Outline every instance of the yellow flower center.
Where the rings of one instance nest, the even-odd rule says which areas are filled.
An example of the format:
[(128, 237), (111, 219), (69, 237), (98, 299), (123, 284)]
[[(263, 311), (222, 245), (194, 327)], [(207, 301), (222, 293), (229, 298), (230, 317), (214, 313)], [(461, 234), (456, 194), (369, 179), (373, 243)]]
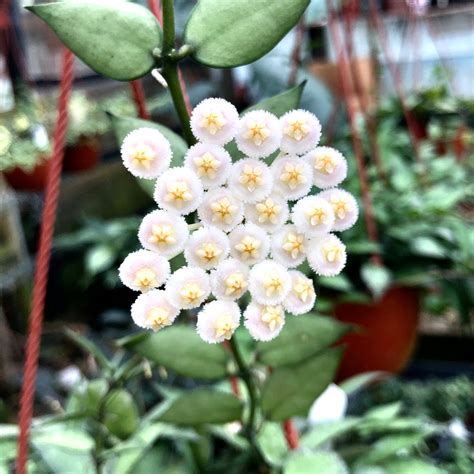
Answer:
[(192, 200), (192, 195), (190, 191), (187, 183), (183, 181), (176, 181), (178, 182), (167, 183), (167, 193), (165, 196), (165, 202), (173, 202), (177, 207), (182, 207), (185, 202)]
[(146, 169), (149, 169), (152, 163), (155, 158), (155, 153), (151, 147), (145, 144), (141, 144), (136, 147), (131, 156), (131, 160), (133, 165), (142, 167)]
[(259, 146), (268, 138), (270, 134), (270, 130), (267, 128), (265, 123), (263, 122), (250, 121), (247, 125), (247, 131), (244, 136), (244, 138), (251, 140), (255, 145)]
[(214, 325), (216, 338), (224, 337), (224, 339), (230, 339), (233, 333), (238, 326), (233, 320), (230, 314), (224, 313), (215, 321)]
[(241, 293), (247, 288), (247, 283), (245, 280), (244, 276), (241, 272), (237, 272), (229, 275), (225, 280), (225, 296), (229, 296)]
[(216, 177), (216, 173), (221, 164), (210, 152), (206, 152), (203, 156), (194, 158), (194, 162), (196, 166), (198, 175), (200, 176), (204, 176), (210, 179), (214, 179)]
[(290, 119), (287, 125), (284, 130), (284, 133), (291, 138), (297, 141), (301, 140), (309, 133), (310, 129), (304, 120), (298, 119)]
[(258, 256), (258, 252), (261, 246), (261, 242), (257, 239), (251, 236), (244, 236), (239, 243), (235, 245), (235, 249), (241, 253), (242, 259), (246, 260), (250, 258), (255, 258)]
[(331, 196), (330, 202), (333, 208), (335, 214), (337, 218), (342, 219), (344, 219), (349, 211), (350, 211), (350, 207), (347, 201), (343, 198), (339, 198), (335, 196)]
[(268, 221), (274, 224), (277, 222), (277, 218), (281, 211), (281, 206), (275, 203), (273, 199), (268, 198), (264, 201), (256, 204), (255, 208), (258, 213), (258, 220), (260, 223), (264, 223)]
[(213, 111), (209, 111), (206, 115), (203, 116), (201, 121), (200, 126), (208, 131), (211, 135), (215, 135), (227, 122), (223, 115), (221, 113)]
[(325, 222), (326, 218), (327, 218), (327, 214), (325, 210), (319, 207), (314, 206), (310, 208), (306, 211), (306, 215), (310, 224), (310, 225), (315, 226), (319, 225)]
[(209, 242), (203, 244), (196, 249), (196, 255), (204, 262), (208, 264), (215, 262), (222, 253), (223, 251), (216, 244)]
[(296, 282), (293, 287), (293, 291), (298, 298), (304, 303), (305, 303), (312, 294), (314, 290), (311, 282), (307, 279), (300, 277), (299, 276)]
[(300, 254), (304, 253), (304, 235), (300, 234), (289, 232), (286, 237), (283, 243), (282, 247), (293, 259), (297, 259), (300, 255)]
[(303, 168), (301, 165), (288, 163), (284, 165), (284, 169), (280, 176), (280, 180), (288, 186), (291, 190), (295, 189), (298, 185), (306, 182), (307, 180), (303, 173)]
[(213, 214), (212, 221), (215, 222), (223, 222), (229, 224), (231, 223), (234, 216), (238, 209), (236, 205), (231, 203), (231, 201), (227, 198), (223, 198), (211, 204), (211, 210)]
[(262, 169), (257, 166), (253, 167), (249, 165), (245, 165), (241, 175), (238, 181), (245, 186), (250, 192), (254, 191), (256, 188), (262, 184)]
[(336, 167), (336, 161), (332, 156), (328, 155), (318, 155), (320, 156), (316, 156), (314, 163), (314, 168), (320, 172), (325, 174), (329, 174), (333, 173)]
[(157, 331), (165, 326), (169, 324), (169, 319), (170, 313), (168, 309), (161, 307), (153, 307), (148, 313), (146, 319), (146, 323), (155, 331)]
[(323, 243), (321, 251), (325, 259), (329, 263), (333, 263), (340, 262), (343, 257), (343, 247), (338, 243), (334, 242), (328, 242), (324, 244)]
[(282, 308), (279, 304), (278, 306), (266, 306), (262, 309), (261, 316), (261, 321), (266, 324), (271, 331), (273, 331), (279, 326), (283, 323)]
[(143, 267), (135, 273), (134, 285), (138, 287), (143, 291), (153, 288), (157, 286), (157, 276), (154, 270), (148, 267)]
[(155, 224), (156, 225), (152, 225), (151, 234), (150, 238), (147, 240), (151, 243), (156, 244), (159, 246), (164, 246), (173, 244), (177, 241), (174, 236), (175, 232), (170, 224), (163, 224), (159, 225)]
[(203, 296), (204, 296), (205, 292), (196, 282), (191, 282), (186, 284), (181, 288), (180, 293), (181, 299), (187, 304), (198, 304)]
[(283, 289), (283, 280), (278, 276), (268, 274), (264, 280), (263, 285), (266, 291), (266, 296), (272, 296), (272, 295), (281, 293)]

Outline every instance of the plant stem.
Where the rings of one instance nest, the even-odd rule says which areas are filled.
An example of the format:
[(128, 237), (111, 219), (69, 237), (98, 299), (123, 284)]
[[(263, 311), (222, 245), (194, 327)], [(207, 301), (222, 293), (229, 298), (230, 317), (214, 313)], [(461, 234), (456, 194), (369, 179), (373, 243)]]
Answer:
[(176, 57), (175, 48), (175, 26), (173, 0), (162, 0), (163, 16), (163, 43), (162, 64), (163, 62), (162, 74), (166, 81), (182, 128), (183, 134), (187, 142), (191, 147), (196, 141), (191, 130), (189, 118), (183, 93), (179, 79), (177, 62), (181, 57)]
[(256, 387), (250, 371), (243, 358), (239, 348), (235, 337), (232, 337), (229, 342), (229, 346), (239, 369), (240, 375), (246, 386), (249, 395), (250, 409), (245, 429), (245, 431), (251, 442), (253, 445), (255, 432), (255, 419), (258, 400)]

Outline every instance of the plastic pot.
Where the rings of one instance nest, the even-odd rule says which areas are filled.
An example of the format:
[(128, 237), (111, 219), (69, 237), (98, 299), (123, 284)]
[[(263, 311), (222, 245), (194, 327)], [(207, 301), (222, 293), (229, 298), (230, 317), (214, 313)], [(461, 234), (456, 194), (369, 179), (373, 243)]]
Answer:
[(26, 171), (18, 167), (12, 169), (4, 172), (5, 178), (12, 188), (21, 191), (35, 191), (39, 192), (45, 190), (48, 175), (51, 164), (51, 160), (45, 157), (41, 157), (38, 161), (35, 167), (31, 171)]
[(79, 139), (79, 140), (76, 144), (67, 146), (65, 150), (63, 169), (67, 172), (82, 172), (94, 168), (100, 160), (100, 147), (99, 140), (95, 137), (84, 137)]
[(344, 303), (337, 305), (334, 311), (335, 316), (338, 320), (358, 326), (358, 330), (345, 336), (342, 341), (346, 348), (338, 373), (337, 379), (342, 380), (357, 374), (370, 371), (384, 371), (396, 374), (404, 368), (412, 356), (416, 343), (420, 304), (419, 292), (415, 289), (406, 287), (391, 287), (380, 300), (371, 304), (351, 303)]

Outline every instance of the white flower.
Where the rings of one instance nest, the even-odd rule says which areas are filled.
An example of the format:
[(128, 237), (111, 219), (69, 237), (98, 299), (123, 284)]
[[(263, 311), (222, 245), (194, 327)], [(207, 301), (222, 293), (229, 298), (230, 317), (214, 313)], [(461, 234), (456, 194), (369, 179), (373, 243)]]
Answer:
[(293, 208), (292, 217), (293, 222), (298, 230), (307, 236), (312, 237), (328, 233), (332, 229), (335, 219), (333, 209), (327, 201), (321, 197), (317, 196), (307, 196), (296, 203)]
[(203, 194), (203, 190), (201, 182), (195, 173), (188, 168), (180, 167), (170, 169), (161, 175), (157, 180), (154, 195), (154, 197), (159, 206), (163, 209), (185, 215), (195, 211), (201, 202)]
[(270, 249), (270, 240), (267, 234), (259, 227), (251, 223), (237, 226), (229, 235), (230, 247), (231, 256), (250, 266), (265, 259)]
[(198, 307), (206, 300), (210, 293), (210, 282), (209, 275), (203, 269), (195, 267), (182, 267), (173, 273), (168, 280), (166, 287), (166, 294), (171, 304), (181, 309), (190, 309)]
[(229, 188), (233, 195), (244, 202), (249, 203), (253, 203), (262, 200), (270, 194), (272, 188), (273, 182), (272, 174), (269, 168), (264, 162), (257, 159), (247, 158), (238, 161), (233, 165), (228, 182)]
[(219, 145), (224, 145), (233, 139), (236, 132), (239, 119), (238, 113), (236, 109), (232, 104), (225, 100), (220, 98), (208, 98), (199, 103), (192, 111), (190, 122), (193, 133), (199, 141)]
[(227, 236), (220, 230), (214, 227), (204, 227), (192, 233), (188, 241), (184, 254), (188, 265), (198, 267), (209, 270), (215, 267), (229, 255), (229, 241)]
[(129, 133), (125, 138), (121, 147), (121, 154), (124, 166), (135, 176), (147, 179), (152, 179), (156, 178), (167, 169), (169, 168), (172, 156), (171, 148), (168, 141), (158, 130), (151, 128), (140, 128)]
[(301, 155), (318, 145), (321, 134), (321, 124), (314, 114), (304, 110), (298, 109), (285, 113), (280, 119), (282, 130), (282, 134), (281, 150), (287, 153), (297, 154)]
[(240, 120), (238, 130), (235, 141), (239, 150), (249, 157), (266, 157), (278, 149), (281, 141), (281, 127), (278, 119), (275, 115), (263, 110), (255, 110), (245, 114)]
[(133, 320), (137, 326), (147, 329), (151, 329), (157, 331), (163, 327), (171, 325), (179, 314), (179, 309), (173, 306), (167, 299), (165, 291), (161, 290), (152, 290), (139, 296), (131, 307), (131, 315)]
[(277, 194), (269, 196), (261, 201), (252, 204), (248, 204), (245, 209), (245, 213), (246, 219), (268, 232), (274, 232), (281, 228), (289, 218), (289, 210), (287, 201)]
[(306, 240), (304, 234), (299, 232), (295, 226), (289, 223), (277, 232), (273, 234), (272, 239), (271, 254), (273, 259), (284, 266), (289, 268), (296, 267), (302, 263), (303, 263), (306, 257)]
[(300, 198), (308, 194), (312, 186), (312, 172), (311, 168), (306, 161), (299, 157), (292, 155), (284, 155), (277, 158), (272, 164), (271, 169), (274, 180), (274, 189), (282, 195), (286, 199), (292, 201)]
[(254, 300), (261, 304), (268, 305), (274, 305), (282, 303), (285, 298), (291, 289), (291, 278), (286, 268), (278, 263), (271, 260), (267, 260), (258, 263), (250, 270), (249, 279), (249, 290)]
[(236, 259), (230, 258), (219, 264), (214, 272), (212, 272), (211, 277), (212, 291), (213, 295), (220, 299), (233, 300), (239, 299), (248, 289), (248, 276), (249, 270), (247, 266)]
[(318, 194), (319, 197), (326, 200), (332, 206), (335, 216), (335, 221), (332, 228), (333, 231), (345, 231), (354, 225), (358, 218), (358, 206), (356, 201), (352, 194), (340, 189), (329, 189)]
[(330, 384), (322, 394), (313, 402), (308, 415), (308, 421), (311, 426), (338, 421), (344, 419), (348, 404), (348, 397), (345, 391), (335, 384)]
[(324, 189), (336, 186), (342, 182), (347, 177), (347, 162), (343, 155), (336, 149), (322, 146), (315, 149), (306, 154), (304, 158), (309, 164), (313, 172), (313, 181), (314, 185), (322, 189)]
[(185, 157), (185, 166), (194, 171), (201, 181), (204, 189), (212, 188), (224, 184), (230, 172), (232, 161), (228, 152), (222, 147), (206, 143), (197, 143), (188, 150)]
[(289, 272), (292, 282), (291, 290), (283, 302), (284, 307), (287, 312), (295, 315), (299, 315), (307, 313), (313, 309), (315, 304), (316, 296), (312, 279), (307, 277), (300, 271), (293, 270)]
[(160, 287), (168, 279), (170, 272), (170, 266), (168, 261), (163, 257), (147, 250), (139, 250), (129, 254), (122, 263), (119, 268), (119, 276), (123, 284), (133, 290), (145, 292), (151, 289)]
[(206, 304), (198, 314), (197, 319), (197, 331), (200, 337), (205, 341), (209, 343), (220, 343), (231, 338), (233, 334), (240, 324), (241, 313), (238, 305), (232, 301), (227, 301), (217, 300)]
[(331, 234), (328, 234), (311, 240), (308, 246), (307, 256), (308, 262), (315, 273), (321, 276), (326, 276), (328, 277), (338, 275), (343, 269), (345, 265), (347, 256), (345, 246), (337, 237)]
[(206, 225), (212, 225), (225, 232), (229, 232), (239, 224), (243, 219), (243, 203), (235, 197), (229, 189), (222, 187), (205, 192), (202, 203), (198, 209), (198, 216), (201, 222)]
[(158, 253), (168, 258), (171, 258), (182, 252), (184, 248), (189, 235), (188, 226), (183, 217), (161, 210), (155, 210), (145, 216), (139, 228), (138, 235), (141, 245), (147, 249)]
[(253, 338), (258, 341), (269, 341), (275, 338), (280, 333), (285, 321), (285, 316), (283, 308), (281, 305), (272, 306), (266, 305), (261, 305), (255, 302), (251, 302), (247, 307), (244, 313), (245, 322), (245, 326)]

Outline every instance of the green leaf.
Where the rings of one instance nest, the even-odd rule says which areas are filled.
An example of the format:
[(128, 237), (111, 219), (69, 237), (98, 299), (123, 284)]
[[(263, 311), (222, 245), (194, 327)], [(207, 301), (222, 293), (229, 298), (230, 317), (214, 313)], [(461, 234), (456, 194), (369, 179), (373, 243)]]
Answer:
[(347, 474), (348, 470), (343, 460), (334, 452), (293, 452), (289, 458), (284, 470), (282, 474), (312, 474), (316, 473), (333, 474)]
[(439, 242), (434, 239), (427, 237), (415, 237), (410, 243), (411, 250), (416, 254), (426, 257), (439, 258), (444, 258), (446, 255), (446, 250)]
[(73, 342), (87, 353), (93, 356), (96, 360), (99, 365), (104, 369), (108, 371), (111, 369), (111, 364), (105, 355), (98, 346), (88, 339), (77, 332), (66, 328), (66, 334)]
[(110, 246), (103, 244), (92, 247), (93, 248), (87, 251), (85, 258), (85, 264), (87, 272), (91, 275), (95, 275), (106, 270), (111, 267), (116, 257), (116, 253)]
[(185, 29), (184, 36), (185, 43), (192, 45), (194, 49), (194, 58), (203, 64), (213, 67), (221, 67), (228, 68), (250, 63), (255, 61), (274, 48), (277, 44), (298, 21), (309, 4), (310, 0), (236, 0), (229, 1), (215, 0), (200, 0), (192, 12)]
[(339, 387), (345, 391), (348, 396), (352, 395), (373, 382), (381, 379), (388, 374), (382, 371), (373, 371), (356, 375), (349, 378), (345, 380), (341, 383), (339, 383)]
[(320, 286), (322, 286), (333, 289), (346, 292), (352, 290), (353, 286), (350, 280), (344, 275), (341, 274), (333, 277), (318, 277), (317, 281)]
[(442, 474), (446, 472), (432, 464), (423, 460), (415, 458), (408, 458), (406, 459), (401, 459), (388, 462), (384, 464), (384, 472), (387, 474)]
[(144, 339), (134, 340), (123, 345), (156, 363), (174, 371), (179, 374), (185, 376), (211, 380), (227, 376), (227, 365), (230, 359), (228, 354), (222, 345), (213, 345), (205, 343), (197, 334), (193, 328), (183, 325), (175, 325), (155, 333), (151, 333)]
[(295, 364), (319, 352), (326, 347), (334, 343), (349, 330), (350, 326), (341, 323), (329, 317), (322, 317), (310, 314), (287, 319), (286, 323), (279, 337), (267, 342), (258, 342), (257, 347), (258, 359), (264, 364), (273, 367)]
[(361, 271), (361, 275), (362, 279), (369, 289), (375, 298), (380, 298), (389, 286), (392, 280), (392, 276), (390, 271), (385, 267), (377, 265), (371, 263), (367, 263), (362, 266)]
[(138, 427), (139, 421), (139, 415), (137, 406), (135, 403), (133, 398), (129, 392), (123, 389), (115, 389), (109, 393), (104, 404), (104, 424), (110, 432), (121, 439), (125, 439), (135, 432)]
[(198, 388), (187, 392), (169, 402), (169, 406), (159, 417), (160, 421), (181, 425), (199, 425), (211, 423), (221, 424), (241, 419), (243, 406), (241, 401), (232, 394), (215, 390), (208, 388)]
[(399, 414), (402, 407), (401, 401), (388, 404), (384, 405), (375, 407), (369, 410), (365, 415), (368, 419), (369, 418), (380, 420), (387, 420), (393, 418)]
[(295, 416), (307, 416), (309, 409), (314, 401), (326, 388), (333, 381), (342, 353), (342, 347), (329, 349), (298, 364), (277, 368), (269, 377), (262, 390), (262, 408), (266, 418), (275, 421), (282, 421)]
[(341, 420), (317, 424), (302, 436), (300, 440), (300, 446), (314, 449), (329, 441), (330, 441), (350, 431), (360, 422), (360, 418), (354, 418), (348, 417)]
[(281, 467), (288, 452), (288, 445), (281, 424), (273, 422), (265, 422), (257, 434), (257, 446), (263, 457), (267, 463), (273, 466), (277, 467)]
[(121, 1), (117, 2), (84, 0), (70, 0), (68, 1), (33, 6), (28, 9), (38, 16), (50, 26), (62, 42), (82, 60), (98, 73), (116, 80), (129, 81), (146, 75), (155, 66), (155, 60), (152, 53), (155, 48), (161, 47), (162, 41), (162, 34), (158, 21), (150, 11), (143, 7), (130, 2)]
[(301, 99), (306, 83), (304, 80), (302, 83), (298, 85), (286, 90), (281, 93), (271, 97), (267, 98), (248, 108), (241, 115), (253, 110), (265, 110), (279, 117), (291, 110), (299, 107)]

